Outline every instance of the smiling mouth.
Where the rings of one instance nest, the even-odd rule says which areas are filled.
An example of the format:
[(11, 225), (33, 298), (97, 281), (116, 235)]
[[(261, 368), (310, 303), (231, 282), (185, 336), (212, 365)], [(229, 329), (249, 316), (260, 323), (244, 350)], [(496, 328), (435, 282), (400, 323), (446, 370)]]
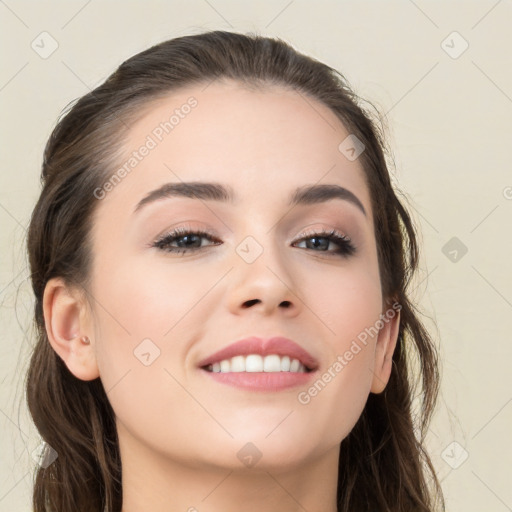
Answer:
[(204, 370), (215, 373), (235, 373), (242, 372), (255, 373), (259, 372), (272, 373), (286, 372), (293, 373), (308, 373), (314, 370), (304, 365), (297, 359), (286, 355), (282, 356), (275, 354), (271, 354), (264, 356), (257, 354), (249, 354), (247, 355), (239, 355), (210, 364), (202, 367)]

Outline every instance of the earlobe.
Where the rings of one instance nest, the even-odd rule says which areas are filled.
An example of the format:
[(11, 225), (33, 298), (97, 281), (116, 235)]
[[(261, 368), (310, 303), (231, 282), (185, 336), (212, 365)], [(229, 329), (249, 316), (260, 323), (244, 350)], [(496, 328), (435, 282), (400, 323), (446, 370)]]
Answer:
[(393, 310), (394, 314), (391, 318), (385, 315), (382, 321), (384, 324), (378, 333), (377, 342), (375, 353), (375, 364), (373, 370), (373, 378), (371, 386), (371, 392), (377, 394), (383, 392), (389, 380), (391, 373), (393, 361), (393, 354), (397, 344), (400, 322), (400, 310)]
[(81, 380), (92, 380), (99, 377), (99, 373), (93, 344), (82, 341), (85, 332), (90, 332), (91, 328), (87, 321), (84, 302), (76, 290), (71, 290), (62, 278), (52, 278), (46, 285), (43, 297), (43, 309), (47, 336), (52, 347), (66, 365), (71, 373)]

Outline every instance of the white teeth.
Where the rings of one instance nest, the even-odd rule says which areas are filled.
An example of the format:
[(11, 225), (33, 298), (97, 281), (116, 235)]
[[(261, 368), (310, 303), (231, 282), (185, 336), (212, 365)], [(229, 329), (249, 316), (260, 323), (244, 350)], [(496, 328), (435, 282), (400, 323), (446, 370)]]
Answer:
[(253, 354), (246, 356), (245, 361), (245, 371), (248, 372), (262, 372), (263, 370), (263, 359), (261, 355)]
[(244, 356), (236, 356), (231, 359), (231, 371), (234, 372), (240, 372), (245, 371), (245, 360)]
[(221, 372), (225, 373), (230, 372), (231, 366), (231, 361), (229, 360), (223, 360), (221, 361), (220, 362), (220, 372)]
[(290, 372), (296, 372), (298, 371), (300, 366), (300, 362), (296, 359), (294, 359), (291, 361), (290, 368)]
[(292, 359), (288, 356), (281, 356), (274, 354), (268, 355), (264, 357), (258, 354), (252, 354), (245, 356), (240, 355), (214, 363), (207, 368), (213, 372), (229, 373), (234, 372), (289, 372), (302, 373), (306, 372), (305, 366), (297, 359)]
[(279, 356), (277, 355), (269, 355), (264, 358), (263, 371), (266, 372), (280, 372), (281, 370), (281, 361)]

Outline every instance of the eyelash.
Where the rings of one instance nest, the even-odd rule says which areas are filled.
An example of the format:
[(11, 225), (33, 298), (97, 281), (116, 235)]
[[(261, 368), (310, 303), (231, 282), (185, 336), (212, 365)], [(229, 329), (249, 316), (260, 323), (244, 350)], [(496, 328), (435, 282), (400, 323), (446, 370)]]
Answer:
[[(172, 247), (169, 245), (177, 239), (190, 235), (196, 235), (214, 242), (220, 242), (212, 233), (199, 229), (193, 230), (183, 227), (179, 227), (154, 242), (151, 246), (161, 250), (175, 254), (183, 254), (190, 251), (197, 251), (205, 247), (185, 248), (180, 248)], [(294, 243), (303, 242), (312, 238), (325, 238), (337, 244), (340, 248), (335, 251), (313, 251), (323, 253), (330, 257), (335, 256), (348, 257), (352, 255), (356, 252), (356, 248), (348, 236), (344, 235), (333, 229), (334, 230), (323, 230), (319, 232), (303, 233), (300, 239)]]

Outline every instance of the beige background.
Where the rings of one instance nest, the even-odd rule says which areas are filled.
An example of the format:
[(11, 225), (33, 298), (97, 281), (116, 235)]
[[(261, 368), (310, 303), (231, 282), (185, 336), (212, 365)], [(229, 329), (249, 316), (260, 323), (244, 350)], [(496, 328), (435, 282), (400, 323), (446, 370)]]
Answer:
[[(43, 146), (63, 107), (99, 83), (129, 56), (165, 39), (212, 29), (253, 31), (286, 39), (300, 50), (342, 71), (359, 94), (377, 104), (388, 117), (390, 142), (396, 158), (396, 180), (409, 198), (410, 206), (422, 232), (423, 255), (416, 295), (441, 350), (443, 379), (441, 400), (429, 433), (428, 445), (445, 491), (449, 512), (512, 511), (511, 469), (512, 394), (511, 377), (512, 284), (511, 259), (512, 178), (510, 152), (512, 137), (512, 5), (506, 1), (452, 2), (410, 0), (373, 2), (338, 1), (310, 2), (295, 0), (247, 2), (220, 0), (112, 2), (99, 1), (31, 2), (0, 0), (0, 39), (3, 50), (0, 74), (1, 129), (0, 228), (0, 379), (0, 511), (29, 511), (34, 449), (40, 444), (23, 402), (23, 379), (33, 338), (31, 319), (33, 305), (24, 242), (30, 214), (40, 190), (39, 177)], [(50, 50), (53, 38), (59, 46), (50, 56), (39, 53)], [(462, 243), (468, 251), (462, 255)]]

